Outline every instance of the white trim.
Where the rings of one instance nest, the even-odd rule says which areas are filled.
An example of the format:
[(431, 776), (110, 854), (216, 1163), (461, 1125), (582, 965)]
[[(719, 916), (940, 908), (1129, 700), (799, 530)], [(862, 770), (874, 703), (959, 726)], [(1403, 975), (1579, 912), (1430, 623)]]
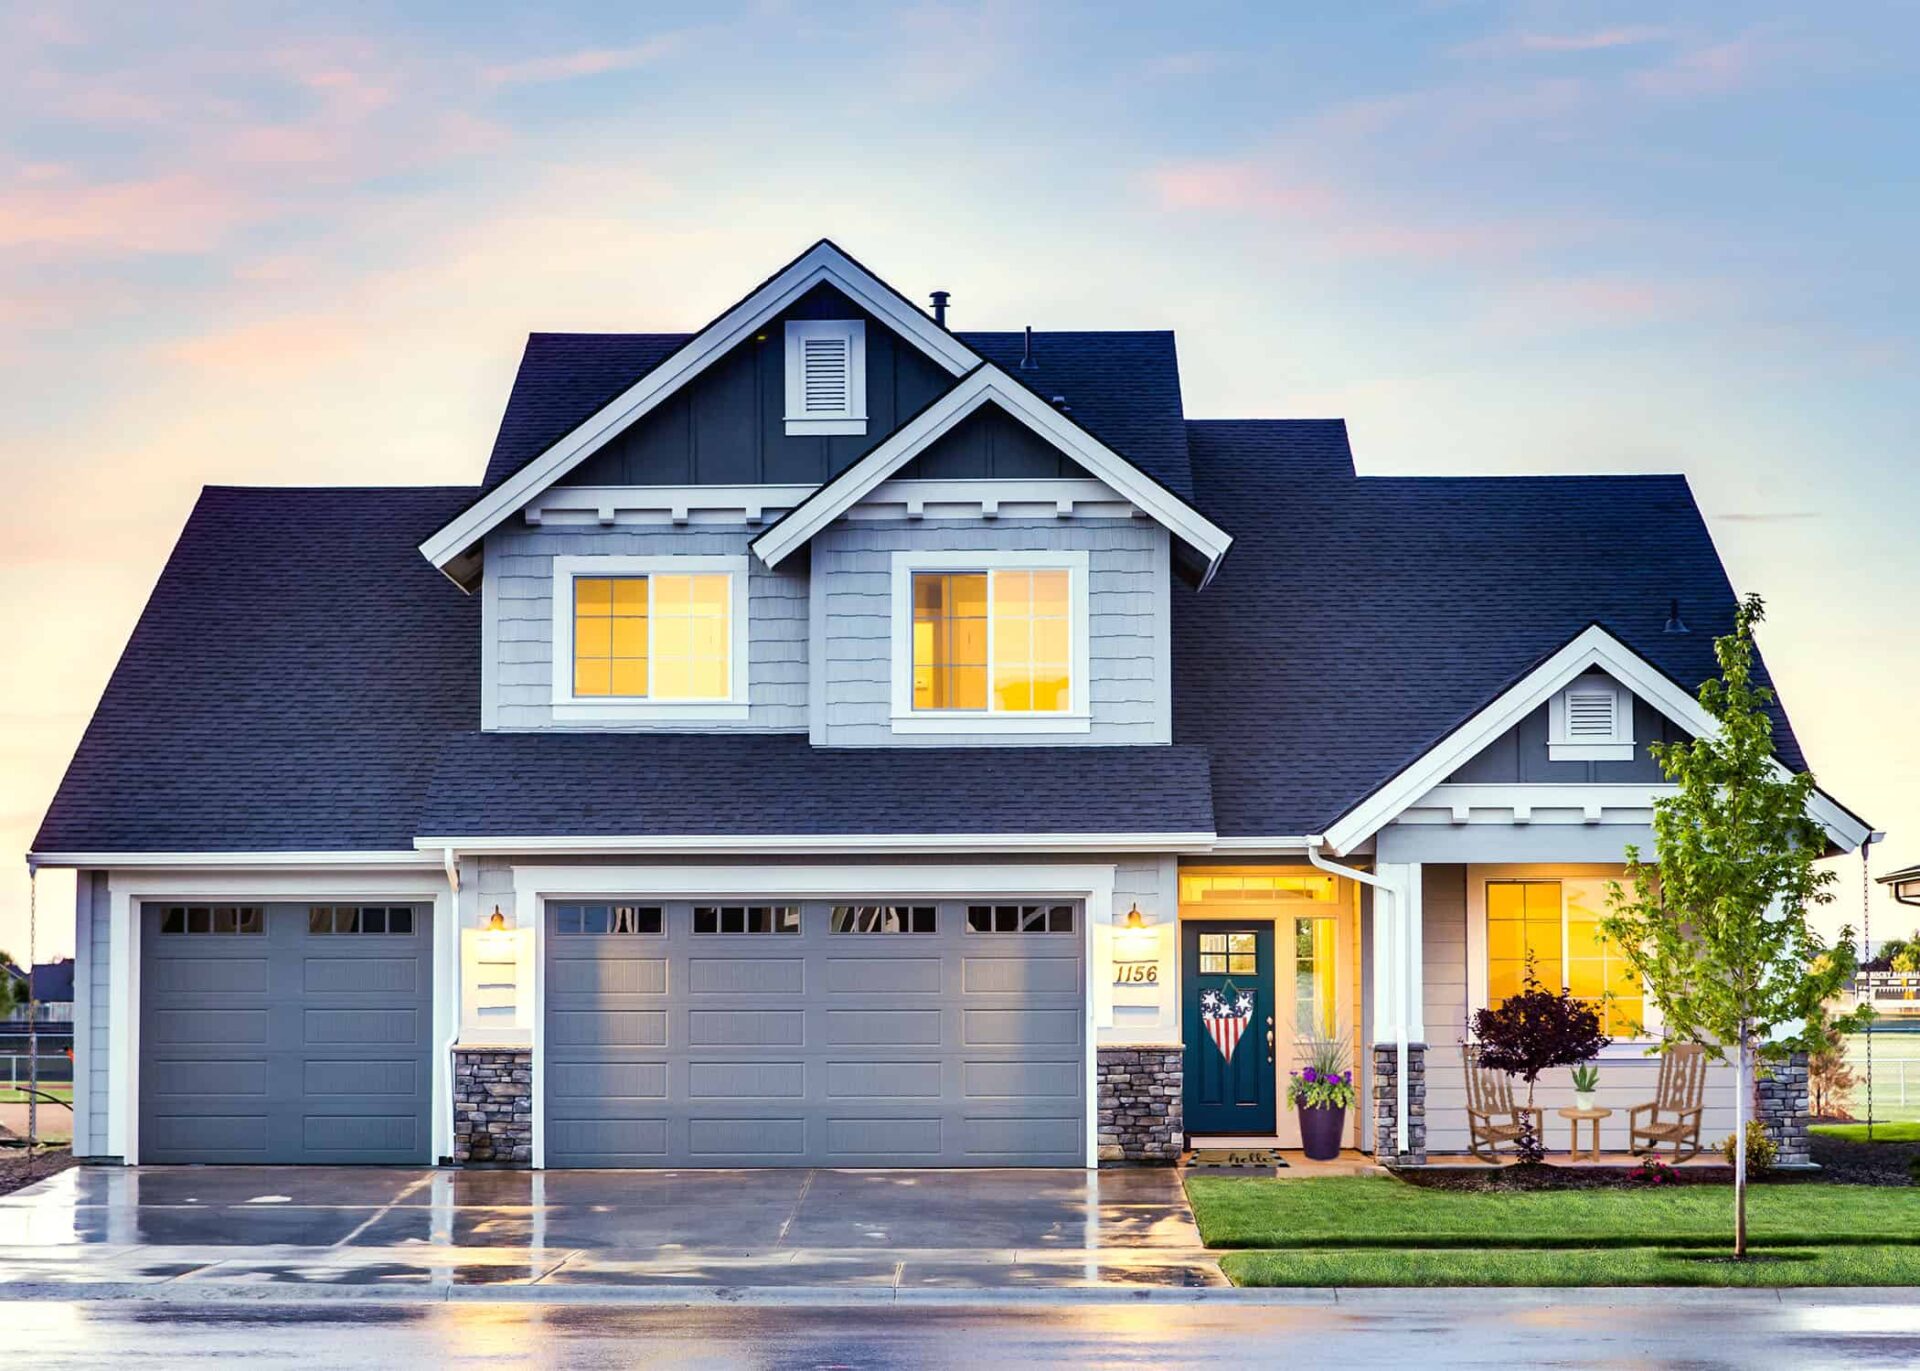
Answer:
[[(821, 435), (864, 435), (867, 430), (865, 328), (863, 320), (809, 320), (787, 320), (784, 332), (785, 391), (784, 428), (788, 436)], [(833, 339), (843, 344), (847, 369), (845, 403), (834, 412), (815, 413), (806, 409), (804, 343), (819, 338)]]
[[(140, 933), (139, 904), (149, 900), (217, 900), (271, 904), (319, 899), (432, 903), (435, 926), (458, 918), (442, 871), (420, 871), (244, 873), (207, 871), (151, 873), (117, 871), (109, 874), (112, 1002), (110, 1033), (108, 1152), (129, 1165), (138, 1165)], [(436, 1063), (430, 1088), (437, 1094), (430, 1110), (429, 1165), (450, 1150), (450, 1134), (443, 1137), (438, 1095), (450, 1092), (443, 1064)], [(436, 974), (429, 1031), (440, 1014), (441, 984)], [(433, 1056), (438, 1057), (438, 1040), (433, 1040)]]
[[(1085, 550), (1037, 551), (958, 551), (910, 550), (891, 553), (891, 726), (894, 733), (955, 734), (1029, 734), (1090, 732), (1091, 723), (1088, 703), (1091, 675), (1089, 589), (1091, 559)], [(987, 663), (990, 672), (993, 661), (992, 571), (1063, 570), (1069, 573), (1069, 633), (1071, 654), (1068, 709), (1050, 712), (1004, 712), (990, 708), (982, 711), (916, 711), (913, 702), (913, 576), (919, 572), (989, 572), (989, 595)]]
[(93, 874), (83, 870), (75, 873), (75, 913), (72, 1088), (72, 1153), (77, 1156), (99, 1155), (93, 1138), (90, 1097), (92, 1074), (97, 1068), (93, 1059), (90, 1031), (92, 1019), (93, 901)]
[[(1620, 879), (1625, 868), (1620, 864), (1594, 863), (1546, 863), (1538, 864), (1467, 864), (1466, 869), (1466, 1023), (1457, 1027), (1464, 1033), (1476, 1012), (1489, 1006), (1488, 977), (1486, 887), (1490, 881), (1504, 882), (1523, 881), (1560, 883), (1563, 939), (1566, 916), (1564, 882), (1571, 880), (1595, 880)], [(1650, 993), (1643, 998), (1644, 1025), (1651, 1031), (1647, 1038), (1618, 1038), (1601, 1055), (1599, 1060), (1644, 1059), (1646, 1046), (1658, 1041), (1661, 1022), (1659, 1009)]]
[(1677, 793), (1677, 786), (1661, 783), (1441, 783), (1408, 804), (1392, 822), (1399, 825), (1444, 824), (1651, 824), (1657, 800)]
[(1095, 1080), (1098, 1046), (1093, 1018), (1093, 923), (1111, 924), (1117, 868), (1110, 864), (1062, 865), (841, 865), (716, 867), (656, 866), (514, 866), (513, 870), (515, 923), (534, 927), (534, 981), (532, 1081), (533, 1169), (545, 1168), (544, 1086), (545, 900), (555, 896), (618, 894), (667, 899), (688, 897), (751, 898), (773, 895), (810, 899), (829, 896), (891, 898), (1013, 895), (1073, 897), (1084, 902), (1083, 966), (1086, 1162), (1088, 1169), (1097, 1167), (1098, 1098)]
[(232, 870), (390, 866), (414, 868), (439, 865), (439, 859), (417, 850), (325, 851), (255, 851), (199, 852), (165, 851), (91, 852), (58, 852), (29, 854), (30, 860), (40, 867), (133, 870), (144, 868), (190, 867), (207, 870)]
[(817, 487), (811, 484), (784, 483), (693, 486), (553, 486), (532, 498), (521, 513), (528, 526), (599, 528), (631, 524), (681, 526), (706, 524), (755, 525), (797, 506)]
[[(552, 558), (551, 612), (552, 616), (551, 707), (556, 720), (598, 721), (639, 719), (744, 721), (748, 716), (749, 558), (739, 555), (566, 555)], [(660, 700), (636, 697), (576, 697), (573, 693), (573, 581), (580, 577), (648, 577), (649, 662), (655, 617), (651, 611), (654, 576), (721, 574), (729, 576), (729, 691), (724, 698)]]
[[(1718, 722), (1691, 696), (1600, 626), (1593, 624), (1344, 815), (1328, 829), (1327, 839), (1338, 855), (1351, 851), (1580, 674), (1597, 666), (1696, 737), (1718, 736)], [(1870, 830), (1824, 793), (1816, 790), (1808, 811), (1842, 850), (1854, 850)], [(1787, 775), (1785, 767), (1775, 762), (1777, 773)]]
[(899, 478), (882, 481), (865, 499), (847, 509), (842, 517), (852, 521), (879, 519), (1083, 519), (1130, 520), (1142, 515), (1134, 504), (1099, 480), (1088, 478)]
[(855, 505), (870, 497), (881, 483), (986, 403), (995, 403), (1207, 558), (1209, 580), (1233, 539), (1181, 500), (991, 363), (984, 363), (801, 505), (753, 541), (752, 551), (772, 568)]
[(1158, 832), (1154, 833), (973, 834), (625, 835), (504, 835), (424, 837), (416, 840), (425, 852), (450, 847), (463, 854), (642, 855), (684, 853), (776, 855), (884, 853), (1152, 852), (1157, 853), (1202, 853), (1212, 850), (1215, 835), (1205, 832)]
[(705, 328), (679, 350), (420, 545), (421, 553), (443, 570), (487, 532), (568, 471), (574, 468), (816, 285), (829, 283), (921, 350), (950, 375), (957, 376), (980, 362), (976, 354), (828, 241), (822, 240)]
[[(1632, 693), (1617, 680), (1588, 673), (1554, 694), (1549, 701), (1549, 726), (1547, 746), (1550, 761), (1582, 761), (1627, 762), (1635, 759)], [(1605, 739), (1574, 738), (1571, 727), (1570, 698), (1575, 690), (1597, 693), (1599, 684), (1607, 686), (1611, 701), (1610, 729)]]

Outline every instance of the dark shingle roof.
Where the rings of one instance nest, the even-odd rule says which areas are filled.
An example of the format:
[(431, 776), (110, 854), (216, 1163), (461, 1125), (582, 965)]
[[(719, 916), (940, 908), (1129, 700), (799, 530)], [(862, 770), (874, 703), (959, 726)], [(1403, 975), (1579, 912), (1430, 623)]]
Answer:
[(421, 795), (446, 737), (478, 720), (478, 597), (467, 597), (420, 556), (416, 545), (472, 496), (469, 488), (295, 489), (205, 489), (177, 542), (34, 841), (36, 852), (408, 848)]
[(1129, 833), (1145, 831), (1212, 832), (1213, 820), (1207, 756), (1195, 747), (812, 748), (805, 735), (475, 733), (454, 740), (446, 749), (418, 830), (422, 836), (472, 836), (907, 833)]
[[(1339, 424), (1313, 421), (1190, 422), (1198, 502), (1205, 509), (1265, 511), (1264, 519), (1238, 519), (1235, 547), (1206, 593), (1174, 587), (1175, 738), (1211, 751), (1221, 834), (1295, 835), (1319, 832), (1594, 621), (1690, 691), (1714, 671), (1713, 639), (1732, 628), (1735, 597), (1684, 478), (1675, 476), (1495, 478), (1355, 478)], [(1776, 720), (1777, 750), (1795, 768), (1805, 765), (1783, 713)], [(1690, 634), (1663, 633), (1670, 599), (1678, 597)]]
[[(1162, 331), (1035, 333), (1036, 369), (1019, 370), (1025, 337), (1018, 333), (960, 333), (956, 337), (1048, 398), (1065, 395), (1074, 419), (1121, 455), (1186, 499), (1192, 492), (1173, 333)], [(529, 337), (483, 480), (484, 490), (493, 489), (669, 357), (691, 334), (535, 334)]]

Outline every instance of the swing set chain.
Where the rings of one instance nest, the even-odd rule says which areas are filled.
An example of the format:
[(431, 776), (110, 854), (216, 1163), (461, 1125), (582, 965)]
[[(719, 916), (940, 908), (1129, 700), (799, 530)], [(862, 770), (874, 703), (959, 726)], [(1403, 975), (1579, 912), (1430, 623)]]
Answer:
[[(1871, 840), (1861, 845), (1862, 932), (1865, 956), (1862, 960), (1871, 960), (1873, 948), (1871, 938), (1871, 889), (1869, 868), (1871, 844)], [(1870, 1016), (1865, 1024), (1866, 1066), (1867, 1141), (1873, 1142), (1874, 1116), (1873, 1023)], [(1868, 977), (1868, 1003), (1872, 1004), (1870, 973), (1865, 973)]]

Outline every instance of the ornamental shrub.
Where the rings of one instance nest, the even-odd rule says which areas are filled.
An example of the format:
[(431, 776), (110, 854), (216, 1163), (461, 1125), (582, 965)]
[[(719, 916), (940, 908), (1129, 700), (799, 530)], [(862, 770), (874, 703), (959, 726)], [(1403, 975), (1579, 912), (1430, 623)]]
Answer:
[[(1750, 1174), (1763, 1175), (1775, 1166), (1778, 1155), (1777, 1145), (1763, 1123), (1758, 1120), (1749, 1120), (1746, 1126), (1747, 1136), (1746, 1161)], [(1736, 1135), (1730, 1134), (1718, 1144), (1718, 1149), (1729, 1165), (1735, 1165)]]

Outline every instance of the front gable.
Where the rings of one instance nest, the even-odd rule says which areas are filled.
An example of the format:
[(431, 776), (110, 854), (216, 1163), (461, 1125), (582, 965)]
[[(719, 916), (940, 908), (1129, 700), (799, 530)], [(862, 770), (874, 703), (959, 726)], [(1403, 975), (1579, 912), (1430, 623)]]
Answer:
[[(826, 285), (846, 297), (893, 336), (909, 344), (945, 375), (956, 378), (981, 363), (970, 348), (833, 244), (823, 239), (552, 444), (487, 490), (456, 517), (419, 546), (422, 554), (461, 585), (470, 587), (479, 578), (479, 540), (534, 497), (615, 441), (761, 332)], [(734, 362), (743, 374), (745, 362)], [(781, 420), (788, 418), (783, 402)]]
[[(1393, 825), (1447, 824), (1458, 828), (1485, 817), (1513, 825), (1650, 823), (1654, 798), (1670, 789), (1646, 750), (1652, 742), (1715, 735), (1719, 725), (1687, 691), (1596, 623), (1582, 632), (1339, 818), (1324, 835), (1336, 854), (1345, 854)], [(1631, 712), (1619, 721), (1633, 739), (1630, 755), (1618, 760), (1587, 755), (1590, 745), (1556, 734), (1556, 712), (1570, 690), (1590, 690), (1605, 682), (1621, 687)], [(1849, 851), (1865, 839), (1868, 825), (1817, 789), (1808, 811), (1837, 847)]]

